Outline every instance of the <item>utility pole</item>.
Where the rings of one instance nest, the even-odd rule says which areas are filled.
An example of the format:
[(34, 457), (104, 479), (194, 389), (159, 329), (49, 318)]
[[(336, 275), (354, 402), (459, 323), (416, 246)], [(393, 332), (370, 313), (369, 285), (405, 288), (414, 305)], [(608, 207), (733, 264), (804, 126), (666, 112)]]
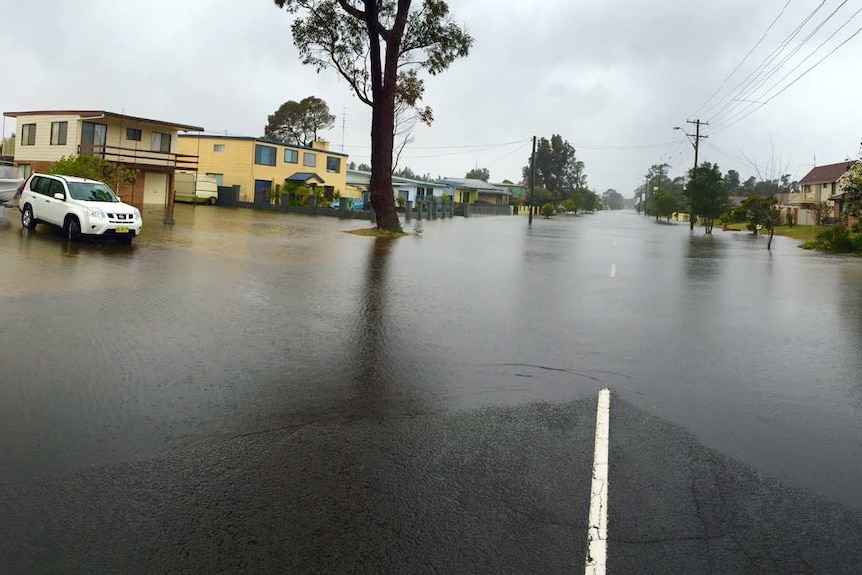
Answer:
[(532, 142), (532, 150), (530, 164), (530, 193), (528, 210), (529, 208), (528, 224), (532, 225), (533, 215), (534, 198), (535, 178), (535, 164), (536, 142), (536, 136), (534, 136)]
[(344, 153), (345, 141), (346, 116), (346, 107), (343, 107), (342, 120), (342, 133), (341, 152)]
[[(695, 121), (687, 120), (686, 123), (696, 125), (696, 131), (694, 135), (686, 133), (686, 136), (694, 138), (693, 146), (694, 148), (694, 169), (697, 169), (698, 165), (698, 156), (700, 139), (708, 138), (708, 136), (699, 134), (701, 126), (709, 126), (708, 122), (703, 122), (697, 119)], [(693, 209), (690, 209), (690, 230), (693, 230), (696, 222), (696, 215)], [(689, 201), (692, 202), (691, 192), (689, 192)], [(691, 177), (689, 181), (691, 182)]]

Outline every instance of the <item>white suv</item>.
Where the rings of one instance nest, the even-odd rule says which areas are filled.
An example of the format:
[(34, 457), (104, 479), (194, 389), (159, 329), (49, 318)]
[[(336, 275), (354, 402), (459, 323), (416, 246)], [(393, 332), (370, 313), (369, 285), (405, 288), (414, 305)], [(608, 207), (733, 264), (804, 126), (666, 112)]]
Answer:
[(76, 239), (80, 235), (89, 235), (121, 239), (129, 242), (141, 233), (143, 223), (139, 210), (122, 202), (105, 183), (77, 177), (57, 175), (33, 174), (23, 186), (19, 207), (23, 228), (33, 229), (37, 223), (46, 223), (61, 227), (70, 239)]

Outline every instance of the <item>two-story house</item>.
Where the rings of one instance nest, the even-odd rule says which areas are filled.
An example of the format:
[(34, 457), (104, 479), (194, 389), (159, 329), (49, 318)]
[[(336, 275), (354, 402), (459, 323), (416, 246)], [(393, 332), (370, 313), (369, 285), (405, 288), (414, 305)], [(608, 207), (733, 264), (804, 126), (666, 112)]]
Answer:
[(197, 170), (197, 156), (178, 153), (178, 133), (182, 131), (203, 131), (202, 127), (130, 116), (101, 110), (58, 110), (45, 111), (6, 112), (3, 116), (15, 118), (17, 124), (14, 162), (23, 167), (25, 175), (44, 170), (63, 156), (92, 155), (122, 164), (140, 172), (134, 185), (118, 187), (108, 182), (125, 202), (136, 205), (149, 204), (161, 204), (167, 206), (172, 202), (175, 170)]
[(243, 202), (269, 203), (269, 195), (276, 185), (282, 186), (292, 183), (303, 184), (313, 188), (322, 187), (326, 196), (331, 199), (335, 192), (344, 194), (347, 187), (347, 155), (330, 151), (328, 141), (314, 141), (311, 147), (292, 146), (262, 138), (235, 136), (192, 134), (184, 134), (179, 137), (179, 150), (183, 153), (198, 157), (198, 173), (215, 177), (219, 186), (239, 186), (239, 200)]
[(798, 183), (798, 192), (789, 194), (787, 201), (796, 223), (800, 225), (812, 225), (817, 224), (812, 209), (815, 205), (826, 202), (832, 211), (832, 217), (839, 217), (839, 204), (834, 200), (842, 193), (846, 180), (845, 176), (852, 168), (856, 162), (851, 160), (845, 162), (815, 167), (804, 176)]

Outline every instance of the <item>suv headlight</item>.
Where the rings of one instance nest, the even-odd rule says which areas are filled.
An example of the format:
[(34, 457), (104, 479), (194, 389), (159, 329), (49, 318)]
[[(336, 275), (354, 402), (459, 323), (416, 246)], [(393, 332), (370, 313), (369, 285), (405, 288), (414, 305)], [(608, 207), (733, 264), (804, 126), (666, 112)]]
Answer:
[(134, 212), (134, 216), (136, 220), (137, 221), (141, 221), (141, 214), (139, 210), (135, 209)]
[(101, 209), (92, 207), (90, 208), (89, 209), (89, 213), (90, 217), (97, 218), (106, 218), (105, 214)]

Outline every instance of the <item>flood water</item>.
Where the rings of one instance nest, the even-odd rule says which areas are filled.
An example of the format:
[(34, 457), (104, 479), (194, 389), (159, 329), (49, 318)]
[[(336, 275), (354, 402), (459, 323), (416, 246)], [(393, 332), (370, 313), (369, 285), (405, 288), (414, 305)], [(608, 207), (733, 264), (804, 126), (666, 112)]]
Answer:
[(343, 234), (365, 223), (207, 207), (177, 206), (175, 227), (162, 226), (159, 211), (146, 213), (144, 234), (131, 246), (68, 243), (44, 226), (27, 233), (10, 209), (0, 223), (0, 481), (19, 481), (78, 468), (156, 456), (185, 446), (319, 420), (383, 419), (406, 414), (468, 410), (484, 406), (564, 402), (592, 395), (606, 385), (636, 407), (684, 427), (706, 445), (782, 482), (862, 510), (862, 260), (800, 251), (793, 240), (778, 237), (770, 254), (763, 241), (741, 233), (690, 234), (687, 225), (662, 225), (627, 211), (537, 220), (529, 227), (524, 217), (495, 217), (423, 222), (423, 233), (391, 241)]

